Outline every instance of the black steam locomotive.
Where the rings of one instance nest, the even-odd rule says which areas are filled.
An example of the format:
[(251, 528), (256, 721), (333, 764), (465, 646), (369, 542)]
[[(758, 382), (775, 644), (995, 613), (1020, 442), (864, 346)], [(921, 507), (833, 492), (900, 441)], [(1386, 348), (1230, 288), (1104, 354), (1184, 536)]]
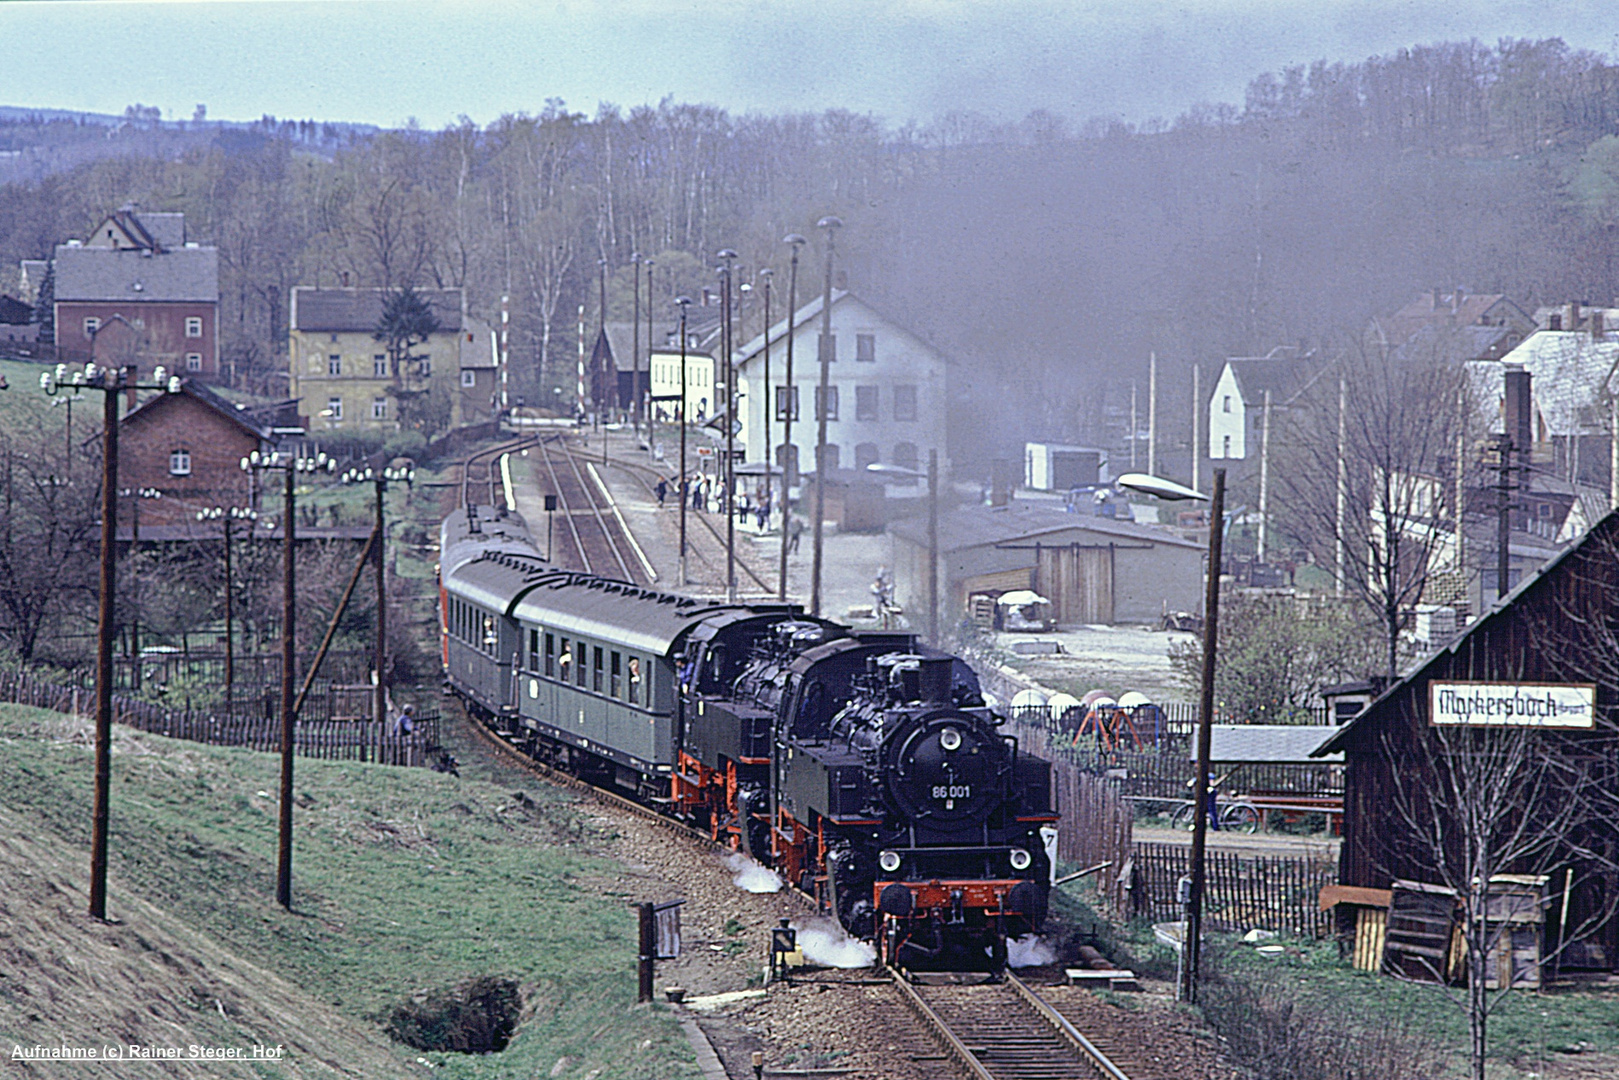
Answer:
[(1048, 762), (1020, 753), (985, 703), (971, 667), (902, 633), (857, 631), (806, 616), (797, 605), (728, 603), (685, 597), (555, 568), (542, 558), (517, 515), (478, 507), (454, 512), (442, 525), (440, 573), (444, 668), (449, 685), (495, 732), (541, 761), (628, 792), (704, 829), (816, 897), (853, 934), (874, 939), (888, 960), (911, 970), (1001, 970), (1007, 938), (1038, 931), (1045, 917), (1056, 835)]

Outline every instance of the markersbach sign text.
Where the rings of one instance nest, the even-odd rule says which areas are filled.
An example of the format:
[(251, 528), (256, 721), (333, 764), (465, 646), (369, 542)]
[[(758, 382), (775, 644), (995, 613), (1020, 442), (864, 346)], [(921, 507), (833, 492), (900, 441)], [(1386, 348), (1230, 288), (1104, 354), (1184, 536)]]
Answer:
[(1590, 728), (1594, 726), (1595, 686), (1591, 684), (1448, 682), (1430, 682), (1430, 721), (1431, 725)]

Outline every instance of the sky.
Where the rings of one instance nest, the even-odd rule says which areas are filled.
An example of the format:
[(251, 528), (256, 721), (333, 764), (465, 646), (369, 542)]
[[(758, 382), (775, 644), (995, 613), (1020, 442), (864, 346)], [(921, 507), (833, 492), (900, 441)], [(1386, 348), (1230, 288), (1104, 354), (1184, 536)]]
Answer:
[(594, 113), (603, 101), (626, 109), (664, 99), (718, 105), (736, 113), (819, 112), (832, 107), (871, 114), (892, 125), (929, 122), (956, 110), (1012, 121), (1042, 108), (1078, 124), (1089, 118), (1171, 119), (1196, 102), (1241, 102), (1245, 84), (1258, 73), (1321, 58), (1354, 62), (1408, 45), (1442, 40), (1563, 37), (1571, 46), (1619, 54), (1612, 0), (778, 0), (573, 0), (425, 2), (421, 0), (122, 1), (0, 2), (0, 39), (8, 43), (0, 73), (0, 105), (119, 113), (137, 101), (184, 120), (202, 103), (211, 119), (311, 118), (397, 126), (412, 118), (435, 130), (466, 116), (482, 126), (506, 113), (539, 111), (555, 97), (577, 112)]

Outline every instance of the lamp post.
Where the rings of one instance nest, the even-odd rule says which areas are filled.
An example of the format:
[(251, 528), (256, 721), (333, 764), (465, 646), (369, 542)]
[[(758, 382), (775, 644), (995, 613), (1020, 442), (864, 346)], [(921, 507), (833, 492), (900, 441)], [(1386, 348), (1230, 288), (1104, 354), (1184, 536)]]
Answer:
[(217, 521), (221, 522), (223, 537), (223, 556), (225, 579), (225, 663), (224, 677), (225, 697), (225, 711), (227, 719), (233, 716), (234, 649), (233, 613), (234, 609), (231, 546), (231, 522), (245, 519), (250, 525), (257, 517), (257, 512), (249, 508), (236, 507), (224, 508), (216, 506), (197, 511), (196, 517), (199, 522)]
[(181, 382), (178, 376), (168, 376), (162, 365), (154, 370), (152, 384), (139, 383), (135, 369), (99, 367), (92, 362), (76, 373), (63, 363), (41, 374), (40, 389), (53, 398), (63, 386), (75, 395), (83, 390), (97, 390), (103, 393), (103, 473), (101, 491), (101, 538), (97, 652), (95, 766), (89, 913), (96, 919), (106, 919), (107, 842), (109, 817), (114, 617), (118, 455), (118, 396), (125, 391), (147, 389), (179, 393)]
[(820, 376), (817, 406), (818, 430), (816, 457), (816, 491), (813, 532), (811, 599), (811, 615), (818, 618), (821, 614), (822, 590), (824, 494), (827, 477), (827, 442), (829, 383), (829, 365), (832, 357), (833, 343), (831, 324), (831, 297), (835, 248), (835, 231), (844, 224), (835, 216), (827, 216), (817, 221), (817, 227), (825, 229), (827, 238), (822, 313), (822, 328), (819, 344)]
[(778, 407), (782, 408), (784, 415), (782, 461), (783, 473), (782, 512), (782, 528), (778, 582), (778, 600), (785, 602), (787, 593), (789, 538), (791, 521), (790, 506), (791, 464), (794, 452), (791, 434), (796, 392), (794, 380), (794, 338), (796, 310), (796, 285), (800, 249), (808, 240), (799, 234), (790, 234), (782, 240), (791, 247), (788, 315), (786, 337), (785, 403), (778, 401)]
[(413, 488), (414, 472), (412, 467), (388, 467), (376, 473), (368, 466), (363, 469), (350, 469), (342, 478), (345, 483), (373, 483), (375, 491), (375, 586), (377, 598), (375, 652), (374, 718), (379, 726), (379, 739), (385, 730), (387, 721), (386, 654), (387, 606), (384, 548), (385, 533), (384, 508), (386, 491), (390, 482), (402, 482)]
[[(761, 419), (763, 427), (763, 449), (761, 455), (765, 470), (764, 493), (764, 503), (767, 508), (772, 504), (772, 470), (771, 429), (769, 403), (770, 397), (770, 335), (771, 327), (770, 314), (771, 288), (773, 272), (770, 268), (762, 268), (758, 273), (762, 280), (763, 300), (763, 363), (761, 407)], [(768, 528), (768, 512), (763, 520)]]
[(141, 684), (140, 608), (141, 604), (140, 576), (136, 562), (139, 553), (140, 529), (139, 507), (142, 500), (161, 499), (162, 491), (151, 487), (143, 487), (138, 489), (122, 489), (119, 494), (131, 499), (132, 540), (130, 550), (130, 568), (133, 590), (129, 646), (132, 663), (131, 672), (131, 688), (138, 692)]
[(736, 600), (735, 550), (734, 545), (735, 509), (734, 456), (735, 411), (737, 402), (734, 384), (732, 321), (732, 284), (734, 261), (738, 256), (734, 250), (727, 248), (716, 253), (726, 263), (720, 272), (722, 283), (722, 366), (724, 373), (725, 399), (725, 438), (726, 458), (721, 474), (725, 485), (722, 502), (726, 517), (726, 596), (728, 603)]
[(680, 396), (678, 404), (679, 444), (677, 491), (679, 495), (679, 583), (683, 588), (687, 582), (687, 505), (689, 501), (687, 490), (686, 453), (686, 408), (688, 395), (686, 350), (687, 344), (687, 310), (691, 303), (690, 297), (680, 296), (673, 301), (679, 308), (680, 365)]
[[(654, 345), (653, 320), (653, 278), (654, 260), (649, 257), (643, 259), (646, 270), (648, 284), (647, 291), (646, 318), (648, 361), (648, 384), (649, 392), (652, 380), (650, 368), (650, 360)], [(655, 446), (653, 413), (649, 411), (647, 415), (648, 441), (649, 452), (653, 452)], [(646, 403), (638, 400), (638, 407), (642, 408), (646, 407)]]
[[(639, 302), (639, 268), (641, 257), (637, 250), (631, 254), (632, 272), (632, 390), (631, 412), (633, 433), (638, 440), (640, 433), (640, 414), (641, 404), (639, 354), (640, 309)], [(649, 350), (651, 344), (649, 336)], [(648, 299), (650, 306), (650, 293)]]
[(277, 902), (290, 912), (291, 906), (293, 758), (295, 742), (294, 718), (295, 632), (296, 605), (294, 552), (296, 533), (295, 477), (297, 473), (334, 472), (336, 463), (323, 453), (311, 458), (276, 452), (265, 454), (256, 451), (240, 460), (240, 467), (250, 474), (278, 469), (284, 473), (283, 540), (283, 601), (281, 647), (281, 769), (277, 885)]

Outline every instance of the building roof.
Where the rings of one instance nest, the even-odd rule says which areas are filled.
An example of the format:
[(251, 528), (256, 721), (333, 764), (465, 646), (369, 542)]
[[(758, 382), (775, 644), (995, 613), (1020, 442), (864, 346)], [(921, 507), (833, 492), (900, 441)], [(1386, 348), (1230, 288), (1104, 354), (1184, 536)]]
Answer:
[[(1231, 725), (1211, 724), (1211, 762), (1223, 764), (1313, 764), (1322, 760), (1311, 756), (1324, 742), (1338, 732), (1337, 726), (1305, 725)], [(1342, 754), (1328, 755), (1328, 760), (1342, 761)], [(1197, 760), (1194, 746), (1189, 760)]]
[(1435, 361), (1445, 364), (1464, 363), (1470, 361), (1499, 359), (1523, 339), (1523, 330), (1517, 326), (1468, 324), (1463, 326), (1431, 325), (1423, 326), (1390, 352), (1391, 359), (1402, 362)]
[[(290, 328), (295, 331), (372, 333), (381, 321), (384, 297), (389, 290), (375, 287), (323, 288), (311, 286), (295, 286), (292, 290)], [(453, 289), (420, 289), (415, 292), (427, 302), (444, 331), (455, 332), (463, 326), (464, 290)]]
[(1423, 658), (1370, 703), (1335, 735), (1315, 750), (1311, 756), (1318, 759), (1330, 753), (1343, 750), (1351, 735), (1377, 713), (1382, 703), (1426, 680), (1430, 669), (1447, 657), (1463, 653), (1475, 637), (1487, 642), (1487, 635), (1512, 615), (1514, 606), (1528, 593), (1547, 579), (1555, 576), (1589, 544), (1598, 543), (1614, 544), (1614, 532), (1619, 528), (1619, 511), (1608, 514), (1583, 536), (1521, 579), (1518, 585), (1497, 600), (1465, 629)]
[(178, 396), (190, 399), (256, 438), (267, 441), (271, 436), (270, 430), (257, 422), (258, 418), (244, 408), (232, 403), (195, 379), (182, 379), (179, 395), (156, 393), (142, 401), (136, 409), (126, 414), (119, 423), (124, 425), (144, 421), (158, 409), (172, 403), (172, 399)]
[(1273, 406), (1285, 406), (1299, 396), (1325, 366), (1312, 362), (1313, 353), (1301, 355), (1294, 347), (1278, 347), (1265, 357), (1228, 359), (1227, 364), (1235, 377), (1242, 400), (1246, 406), (1259, 407), (1263, 405), (1266, 391), (1270, 391)]
[[(651, 343), (645, 339), (646, 324), (644, 320), (638, 323), (628, 321), (608, 322), (605, 327), (608, 348), (617, 371), (627, 373), (632, 371), (631, 360), (638, 343), (644, 357), (653, 342), (665, 343), (678, 335), (678, 321), (654, 320)], [(678, 340), (672, 351), (665, 345), (650, 349), (651, 352), (678, 351)], [(644, 358), (640, 360), (641, 370), (646, 371), (646, 362)], [(691, 324), (688, 318), (688, 332), (692, 331)]]
[(155, 253), (140, 249), (116, 249), (69, 245), (55, 248), (55, 301), (60, 302), (90, 301), (105, 302), (218, 302), (218, 251), (212, 247), (182, 248)]
[[(1093, 532), (1117, 542), (1151, 543), (1202, 551), (1205, 546), (1167, 531), (1133, 523), (1036, 506), (1014, 504), (1004, 507), (963, 507), (940, 515), (938, 521), (938, 549), (947, 552), (1035, 539), (1048, 534), (1078, 530)], [(897, 538), (919, 545), (927, 545), (926, 521), (906, 519), (890, 525), (890, 532)]]
[(0, 294), (0, 324), (22, 325), (32, 322), (33, 310), (31, 305), (7, 294)]
[(1426, 326), (1502, 325), (1515, 324), (1526, 331), (1537, 325), (1531, 315), (1503, 294), (1469, 294), (1459, 288), (1448, 295), (1435, 288), (1420, 294), (1394, 314), (1373, 321), (1372, 334), (1380, 336), (1389, 348), (1396, 348)]
[(1503, 421), (1493, 405), (1502, 398), (1504, 364), (1518, 364), (1532, 376), (1531, 387), (1534, 408), (1549, 435), (1607, 434), (1606, 408), (1599, 408), (1614, 387), (1619, 366), (1619, 334), (1605, 334), (1598, 340), (1588, 332), (1540, 330), (1532, 334), (1497, 363), (1481, 363), (1469, 366), (1469, 376), (1485, 415), (1496, 414), (1491, 431), (1500, 432)]
[[(772, 347), (782, 342), (787, 334), (819, 317), (822, 309), (822, 296), (818, 294), (791, 315), (791, 319), (784, 317), (769, 328), (769, 337)], [(754, 355), (763, 351), (766, 335), (761, 332), (737, 350), (736, 363), (743, 364)], [(847, 290), (833, 289), (831, 301), (833, 307), (852, 294)]]
[(497, 366), (497, 352), (498, 348), (492, 328), (486, 322), (468, 314), (463, 320), (459, 354), (459, 366), (463, 369), (491, 369)]

